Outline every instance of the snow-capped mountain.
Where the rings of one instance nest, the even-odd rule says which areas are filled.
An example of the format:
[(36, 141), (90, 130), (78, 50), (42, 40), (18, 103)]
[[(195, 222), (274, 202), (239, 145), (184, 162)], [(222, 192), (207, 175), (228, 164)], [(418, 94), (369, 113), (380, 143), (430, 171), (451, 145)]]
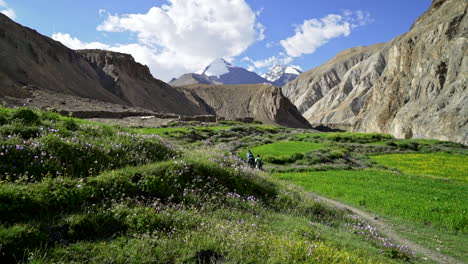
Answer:
[(262, 75), (262, 77), (272, 83), (276, 86), (282, 86), (291, 81), (297, 78), (302, 72), (301, 68), (299, 66), (287, 65), (277, 65), (272, 68), (271, 68), (270, 72)]
[(250, 84), (267, 83), (269, 82), (254, 72), (249, 71), (241, 67), (234, 66), (228, 62), (223, 59), (218, 59), (213, 62), (204, 70), (203, 74), (209, 77), (213, 82), (217, 82), (223, 84)]
[(219, 77), (230, 72), (230, 69), (235, 67), (233, 65), (221, 58), (218, 58), (205, 68), (205, 70), (201, 73), (207, 76), (214, 76)]
[(179, 86), (195, 84), (248, 84), (271, 83), (254, 72), (249, 71), (241, 67), (234, 66), (222, 58), (214, 60), (210, 65), (209, 64), (201, 74), (191, 73), (193, 74), (185, 74), (178, 78), (173, 80), (169, 84), (175, 86)]

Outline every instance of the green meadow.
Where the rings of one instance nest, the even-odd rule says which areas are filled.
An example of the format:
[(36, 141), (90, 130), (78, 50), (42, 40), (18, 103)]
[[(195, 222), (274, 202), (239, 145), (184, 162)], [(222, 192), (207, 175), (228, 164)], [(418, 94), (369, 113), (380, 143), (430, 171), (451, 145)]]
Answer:
[[(331, 207), (316, 200), (311, 191), (374, 212), (396, 224), (395, 229), (430, 248), (441, 247), (427, 236), (437, 236), (444, 244), (440, 251), (466, 261), (467, 201), (466, 169), (461, 165), (466, 159), (466, 147), (456, 143), (433, 141), (403, 141), (381, 134), (331, 133), (312, 133), (308, 130), (289, 129), (262, 124), (175, 122), (161, 128), (140, 128), (105, 125), (25, 108), (0, 108), (0, 262), (8, 263), (427, 263), (405, 246), (394, 243), (347, 210)], [(263, 156), (268, 171), (249, 170), (242, 159), (248, 149)], [(412, 236), (406, 230), (418, 230)], [(411, 160), (408, 164), (398, 160)]]
[(372, 160), (389, 168), (395, 168), (405, 174), (426, 177), (430, 177), (446, 179), (468, 183), (468, 156), (464, 155), (449, 153), (410, 153), (406, 154), (396, 154), (372, 156)]

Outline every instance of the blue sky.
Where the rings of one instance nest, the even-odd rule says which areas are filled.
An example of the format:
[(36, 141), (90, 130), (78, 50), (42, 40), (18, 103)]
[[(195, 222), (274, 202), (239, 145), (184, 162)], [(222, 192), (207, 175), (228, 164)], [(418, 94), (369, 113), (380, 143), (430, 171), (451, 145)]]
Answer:
[(402, 0), (383, 1), (373, 0), (217, 0), (111, 0), (0, 0), (0, 12), (5, 13), (21, 24), (32, 28), (45, 35), (53, 38), (72, 48), (101, 48), (132, 54), (136, 60), (149, 66), (154, 76), (167, 81), (184, 73), (202, 70), (209, 62), (219, 57), (223, 57), (238, 65), (260, 73), (265, 72), (276, 63), (287, 63), (300, 66), (304, 70), (309, 70), (323, 63), (341, 51), (353, 47), (385, 42), (409, 30), (412, 23), (430, 7), (431, 0), (406, 1)]

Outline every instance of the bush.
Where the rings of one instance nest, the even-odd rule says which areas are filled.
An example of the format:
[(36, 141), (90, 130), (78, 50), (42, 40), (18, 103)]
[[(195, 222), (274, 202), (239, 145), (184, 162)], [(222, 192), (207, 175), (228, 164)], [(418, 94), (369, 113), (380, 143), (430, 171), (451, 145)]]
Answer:
[(128, 227), (122, 220), (114, 216), (113, 212), (106, 211), (100, 212), (92, 212), (82, 215), (77, 215), (73, 216), (70, 220), (69, 226), (68, 237), (72, 240), (88, 240), (105, 239), (117, 234), (122, 233), (126, 231)]
[[(39, 180), (49, 174), (53, 176), (62, 175), (77, 177), (85, 177), (96, 175), (104, 170), (119, 168), (125, 166), (140, 165), (167, 159), (177, 155), (170, 145), (162, 143), (158, 137), (140, 136), (122, 133), (109, 136), (103, 136), (91, 137), (81, 131), (71, 133), (68, 138), (64, 132), (53, 129), (48, 129), (41, 137), (30, 139), (26, 141), (16, 137), (0, 138), (0, 167), (5, 174), (0, 176), (3, 180), (7, 175), (12, 180), (16, 180), (22, 175), (26, 175), (33, 180)], [(100, 134), (95, 131), (101, 131), (105, 134), (115, 132), (110, 128), (98, 128), (94, 130), (87, 128), (88, 134)]]
[(275, 185), (249, 172), (233, 168), (226, 168), (220, 167), (215, 164), (181, 160), (183, 161), (177, 161), (165, 162), (142, 172), (142, 178), (138, 183), (139, 187), (146, 193), (167, 201), (179, 202), (184, 200), (189, 201), (196, 199), (206, 200), (207, 199), (218, 199), (221, 197), (226, 197), (226, 193), (235, 193), (243, 197), (248, 197), (252, 196), (257, 199), (266, 200), (272, 199), (276, 196), (277, 192)]
[(0, 127), (0, 134), (2, 134), (5, 136), (12, 136), (17, 135), (24, 139), (36, 138), (40, 136), (42, 131), (40, 127), (36, 126), (28, 126), (23, 124), (23, 123), (16, 121), (14, 121), (7, 125), (4, 125)]
[(1, 111), (0, 109), (0, 125), (4, 125), (8, 123), (10, 119), (11, 118), (9, 113), (6, 111)]
[(73, 131), (77, 131), (79, 128), (79, 126), (74, 119), (70, 118), (69, 119), (65, 119), (64, 124), (65, 128), (68, 130)]
[(32, 110), (28, 108), (20, 108), (13, 112), (12, 119), (16, 119), (21, 121), (23, 124), (28, 125), (37, 125), (40, 121), (40, 117)]

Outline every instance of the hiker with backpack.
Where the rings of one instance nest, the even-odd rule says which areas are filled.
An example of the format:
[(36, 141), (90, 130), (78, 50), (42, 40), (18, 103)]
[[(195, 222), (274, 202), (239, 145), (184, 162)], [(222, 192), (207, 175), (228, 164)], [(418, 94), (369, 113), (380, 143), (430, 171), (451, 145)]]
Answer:
[(258, 154), (256, 158), (255, 159), (256, 168), (259, 170), (262, 170), (263, 164), (262, 160), (259, 154)]
[(250, 150), (248, 150), (247, 157), (247, 162), (252, 169), (255, 167), (255, 161), (254, 156)]

